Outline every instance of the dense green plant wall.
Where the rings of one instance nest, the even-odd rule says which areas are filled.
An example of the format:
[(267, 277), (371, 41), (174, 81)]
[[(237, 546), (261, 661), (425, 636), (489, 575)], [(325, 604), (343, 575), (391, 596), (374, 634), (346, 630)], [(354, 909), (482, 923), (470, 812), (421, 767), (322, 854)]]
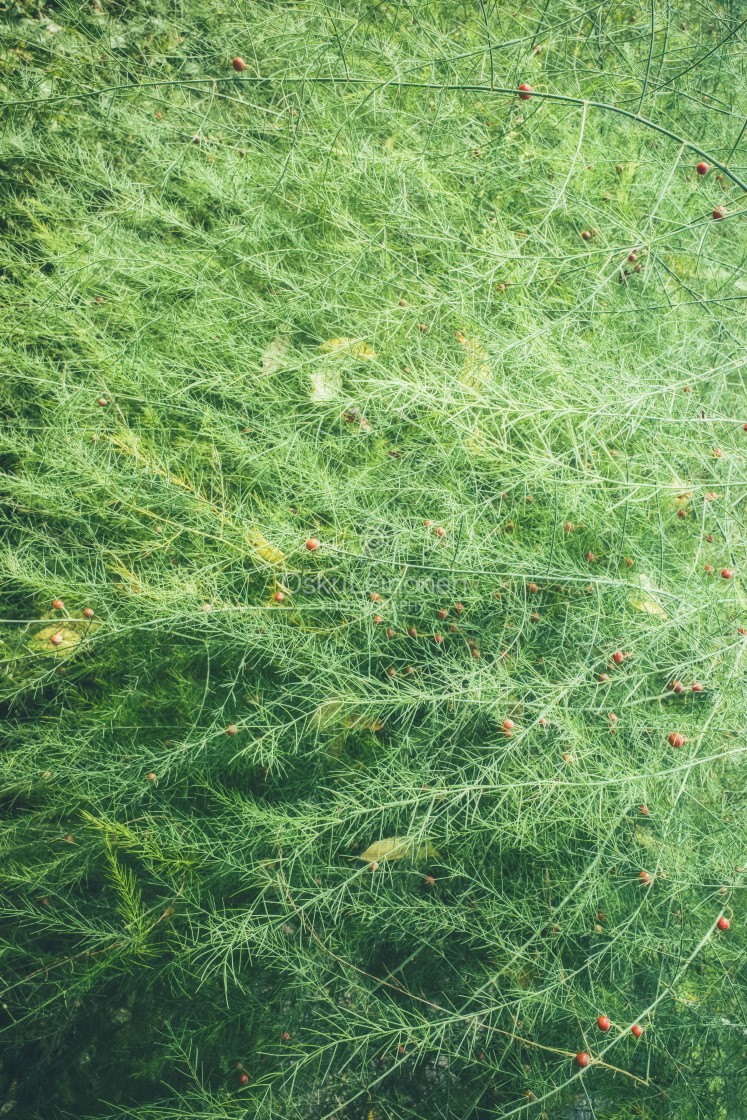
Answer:
[(217, 1120), (250, 1116), (327, 1120), (669, 1117), (733, 1120), (746, 1114), (745, 821), (745, 536), (746, 58), (744, 13), (738, 4), (433, 2), (158, 0), (3, 0), (0, 288), (0, 803), (0, 1112), (12, 1120)]

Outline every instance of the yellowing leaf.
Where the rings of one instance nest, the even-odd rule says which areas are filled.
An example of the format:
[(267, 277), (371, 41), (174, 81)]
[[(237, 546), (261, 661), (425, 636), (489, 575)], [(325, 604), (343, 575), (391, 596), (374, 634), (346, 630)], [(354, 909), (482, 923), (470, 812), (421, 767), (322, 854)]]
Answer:
[(465, 351), (463, 369), (460, 380), (471, 388), (475, 388), (485, 384), (492, 379), (492, 371), (489, 364), (489, 355), (481, 349), (477, 341), (464, 336), (461, 331), (456, 331), (456, 338)]
[(345, 727), (355, 730), (368, 730), (373, 732), (381, 730), (384, 725), (377, 719), (371, 719), (364, 715), (346, 717), (343, 721)]
[(263, 559), (272, 564), (277, 564), (285, 559), (285, 554), (270, 544), (259, 530), (255, 528), (249, 532), (249, 543)]
[(285, 359), (290, 347), (290, 336), (285, 334), (279, 334), (270, 342), (262, 355), (260, 359), (260, 364), (263, 371), (267, 373), (273, 373), (278, 371), (285, 363)]
[(634, 593), (629, 597), (629, 601), (632, 606), (641, 611), (654, 615), (660, 616), (662, 619), (667, 620), (668, 616), (655, 594), (657, 590), (645, 576), (640, 576), (639, 582), (640, 586), (641, 594)]
[(339, 399), (342, 393), (342, 375), (340, 370), (323, 363), (310, 371), (311, 393), (310, 398), (312, 402), (324, 402)]
[(375, 358), (375, 352), (365, 343), (350, 337), (344, 337), (340, 338), (333, 338), (321, 344), (319, 349), (321, 353), (333, 353), (342, 350), (347, 350), (356, 357), (361, 358)]
[[(87, 623), (80, 629), (74, 624), (55, 624), (44, 628), (36, 633), (31, 639), (30, 645), (35, 651), (45, 653), (60, 655), (70, 655), (82, 639), (81, 630), (89, 628)], [(53, 644), (51, 639), (57, 636), (61, 637), (63, 641), (59, 644)]]
[(395, 837), (377, 841), (371, 845), (366, 850), (359, 858), (367, 863), (401, 859), (407, 858), (420, 861), (430, 858), (438, 858), (439, 854), (431, 844), (419, 845), (417, 841), (409, 838)]

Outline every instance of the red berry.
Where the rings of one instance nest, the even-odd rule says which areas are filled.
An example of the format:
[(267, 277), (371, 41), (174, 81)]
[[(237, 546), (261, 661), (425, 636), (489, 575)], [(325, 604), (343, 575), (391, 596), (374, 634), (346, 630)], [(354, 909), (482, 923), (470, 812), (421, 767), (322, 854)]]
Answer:
[(479, 651), (477, 648), (473, 648), (471, 652), (472, 654), (473, 659), (479, 659), (480, 655)]
[(417, 636), (417, 632), (415, 626), (410, 626), (407, 631), (408, 635), (412, 638), (414, 638)]
[(153, 772), (149, 772), (146, 776), (147, 780), (152, 782), (152, 781), (156, 780), (156, 774)]
[(380, 624), (383, 620), (382, 616), (378, 615), (375, 615), (373, 619), (374, 624)]
[(609, 714), (608, 712), (608, 718), (611, 723), (616, 723), (618, 718), (614, 712), (610, 712)]
[(569, 521), (566, 521), (563, 525), (563, 529), (567, 532), (572, 532), (574, 528), (573, 524)]
[(204, 614), (212, 610), (211, 605), (212, 604), (205, 602), (201, 608), (201, 610)]
[(64, 605), (62, 600), (58, 599), (55, 599), (52, 605), (54, 609), (58, 610), (62, 609)]
[(718, 207), (713, 210), (712, 215), (712, 219), (717, 221), (723, 219), (724, 215), (723, 207)]
[(703, 685), (698, 682), (693, 682), (691, 687), (693, 692), (699, 693), (703, 691)]
[(719, 458), (723, 457), (723, 451), (718, 448), (714, 448), (713, 453), (714, 457)]
[(396, 636), (396, 631), (392, 628), (387, 628), (386, 630), (386, 634), (387, 638), (392, 639)]
[(597, 917), (598, 922), (603, 923), (606, 919), (604, 912), (598, 910)]
[(532, 88), (529, 84), (525, 83), (521, 83), (518, 88), (519, 88), (519, 98), (523, 100), (527, 100), (531, 97)]
[(714, 574), (715, 570), (713, 566), (707, 563), (704, 568), (705, 574), (710, 575)]
[(598, 679), (600, 683), (604, 683), (608, 682), (610, 678), (609, 678), (608, 674), (604, 673), (603, 673), (599, 675)]
[(464, 609), (463, 604), (459, 602), (455, 604), (455, 609), (458, 613), (462, 613)]
[(437, 613), (438, 618), (443, 620), (447, 618), (448, 612), (445, 608), (440, 608)]
[(507, 731), (509, 731), (513, 729), (515, 725), (514, 721), (508, 718), (503, 721), (502, 727)]
[(590, 240), (592, 235), (589, 231), (585, 230), (584, 229), (581, 233), (581, 237), (586, 241)]
[(248, 1075), (245, 1072), (240, 1074), (239, 1080), (239, 1084), (243, 1086), (247, 1085), (249, 1081)]
[(390, 678), (395, 676), (395, 670), (393, 667), (389, 667), (386, 671), (387, 674)]
[(730, 922), (725, 916), (721, 916), (718, 920), (716, 924), (720, 930), (725, 931), (730, 928)]
[(645, 804), (640, 806), (640, 810), (643, 815), (649, 815), (649, 808)]
[(641, 871), (639, 875), (639, 879), (642, 884), (648, 886), (653, 882), (653, 879), (649, 872), (645, 871)]
[(721, 573), (722, 578), (729, 580), (732, 576), (732, 572), (729, 568), (724, 568)]
[(713, 543), (714, 539), (714, 537), (710, 534), (706, 536), (706, 540), (710, 543)]
[(427, 329), (427, 328), (426, 324), (420, 322), (419, 326), (419, 330), (421, 333), (425, 333)]
[(105, 397), (100, 397), (97, 402), (99, 406), (103, 408), (108, 406), (108, 401)]
[(282, 1036), (282, 1040), (283, 1042), (287, 1042), (290, 1040), (291, 1036), (289, 1032), (285, 1031)]
[(590, 563), (594, 562), (595, 560), (595, 555), (591, 552), (587, 552), (585, 555), (585, 559)]
[(434, 639), (437, 644), (441, 644), (443, 640), (442, 637), (439, 633), (434, 634)]
[(675, 694), (681, 694), (683, 690), (683, 684), (679, 681), (675, 681), (669, 686)]
[(230, 736), (234, 736), (238, 733), (238, 729), (235, 725), (231, 724), (226, 728), (226, 734)]
[(612, 655), (612, 659), (616, 664), (620, 664), (624, 659), (624, 655), (622, 651), (617, 651)]
[(538, 725), (543, 728), (549, 727), (549, 720), (545, 717), (540, 717), (538, 721)]
[(671, 746), (678, 748), (682, 747), (685, 743), (687, 741), (685, 735), (679, 732), (673, 732), (668, 736), (668, 740)]
[(539, 589), (537, 584), (531, 581), (527, 586), (527, 590), (532, 594), (537, 593)]
[(312, 537), (306, 541), (306, 548), (310, 551), (314, 551), (319, 548), (321, 542), (317, 539)]
[(436, 534), (439, 538), (443, 538), (446, 534), (446, 530), (442, 527), (438, 527), (436, 530)]
[(51, 644), (56, 647), (62, 644), (64, 638), (59, 634), (54, 634), (50, 639)]
[(242, 72), (245, 68), (244, 60), (239, 57), (235, 57), (232, 62), (233, 69), (238, 72)]
[(588, 1066), (591, 1060), (589, 1055), (585, 1052), (579, 1052), (575, 1057), (575, 1061), (580, 1067), (584, 1068)]
[(629, 263), (635, 263), (637, 259), (637, 254), (633, 250), (629, 255), (627, 259)]
[(706, 175), (709, 169), (709, 165), (703, 161), (696, 164), (696, 170), (698, 174), (702, 176)]
[(284, 594), (280, 591), (276, 591), (274, 597), (275, 601), (278, 602), (282, 602), (284, 599)]
[(83, 610), (83, 617), (89, 620), (93, 618), (95, 613), (92, 608), (88, 607)]
[(686, 512), (684, 509), (680, 509), (677, 514), (678, 518), (683, 519), (686, 517)]
[(635, 1038), (640, 1038), (643, 1032), (643, 1028), (638, 1024), (634, 1024), (631, 1028), (631, 1032)]
[(376, 602), (380, 601), (380, 595), (375, 592), (370, 595), (370, 601), (372, 602)]
[(598, 1017), (597, 1024), (600, 1030), (606, 1032), (610, 1030), (611, 1023), (608, 1017), (603, 1015)]
[(427, 521), (424, 521), (424, 525), (427, 529), (428, 528), (432, 525), (432, 522), (429, 520), (425, 520)]
[(412, 667), (408, 666), (407, 666), (405, 670), (406, 675), (411, 675), (414, 673), (414, 669)]

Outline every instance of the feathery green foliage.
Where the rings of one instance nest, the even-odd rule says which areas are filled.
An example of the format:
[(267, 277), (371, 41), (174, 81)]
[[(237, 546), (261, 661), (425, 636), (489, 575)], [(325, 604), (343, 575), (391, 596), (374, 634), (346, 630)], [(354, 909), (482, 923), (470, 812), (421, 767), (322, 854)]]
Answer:
[(2, 845), (0, 1109), (4, 1116), (215, 1120), (242, 1116), (311, 1118), (668, 1117), (731, 1120), (744, 1115), (747, 996), (745, 992), (745, 526), (745, 33), (739, 5), (504, 3), (223, 0), (4, 0), (0, 266)]

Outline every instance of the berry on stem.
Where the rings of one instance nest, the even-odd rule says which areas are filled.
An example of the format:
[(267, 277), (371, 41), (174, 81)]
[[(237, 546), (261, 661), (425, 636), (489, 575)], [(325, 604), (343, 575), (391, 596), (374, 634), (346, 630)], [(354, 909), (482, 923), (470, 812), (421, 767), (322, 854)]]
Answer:
[(684, 734), (679, 732), (673, 732), (668, 736), (668, 740), (671, 746), (678, 748), (682, 747), (687, 740)]
[(320, 541), (317, 539), (312, 537), (306, 540), (306, 546), (307, 550), (312, 551), (317, 550), (320, 546)]
[(280, 591), (276, 591), (274, 595), (274, 600), (277, 602), (282, 602), (284, 599), (284, 594)]
[(606, 1032), (610, 1030), (611, 1024), (610, 1019), (606, 1016), (602, 1015), (598, 1017), (597, 1024), (600, 1030)]
[(578, 1052), (575, 1057), (575, 1061), (580, 1067), (584, 1068), (589, 1065), (591, 1060), (589, 1054), (585, 1052)]
[(63, 637), (59, 634), (54, 634), (50, 639), (51, 644), (55, 647), (57, 647), (61, 645), (63, 641)]
[(531, 97), (532, 88), (530, 85), (524, 82), (519, 85), (519, 98), (523, 100), (527, 100)]
[(239, 57), (235, 57), (232, 61), (232, 65), (233, 69), (237, 72), (242, 72), (245, 68), (245, 63), (243, 59)]
[(725, 931), (730, 928), (730, 921), (726, 917), (722, 915), (718, 920), (716, 924), (720, 930)]
[(640, 872), (639, 876), (639, 880), (643, 886), (650, 886), (653, 882), (653, 878), (650, 873), (644, 870)]
[(729, 568), (724, 568), (721, 573), (722, 578), (727, 580), (732, 578), (732, 572)]
[(83, 610), (83, 616), (88, 620), (92, 619), (95, 613), (93, 609), (88, 607)]
[(63, 601), (57, 598), (52, 602), (52, 607), (56, 610), (62, 609), (64, 605)]
[(709, 169), (709, 164), (701, 160), (696, 166), (696, 172), (701, 176), (705, 176)]
[(638, 1024), (634, 1024), (631, 1028), (632, 1035), (636, 1038), (640, 1038), (643, 1032), (643, 1028)]

